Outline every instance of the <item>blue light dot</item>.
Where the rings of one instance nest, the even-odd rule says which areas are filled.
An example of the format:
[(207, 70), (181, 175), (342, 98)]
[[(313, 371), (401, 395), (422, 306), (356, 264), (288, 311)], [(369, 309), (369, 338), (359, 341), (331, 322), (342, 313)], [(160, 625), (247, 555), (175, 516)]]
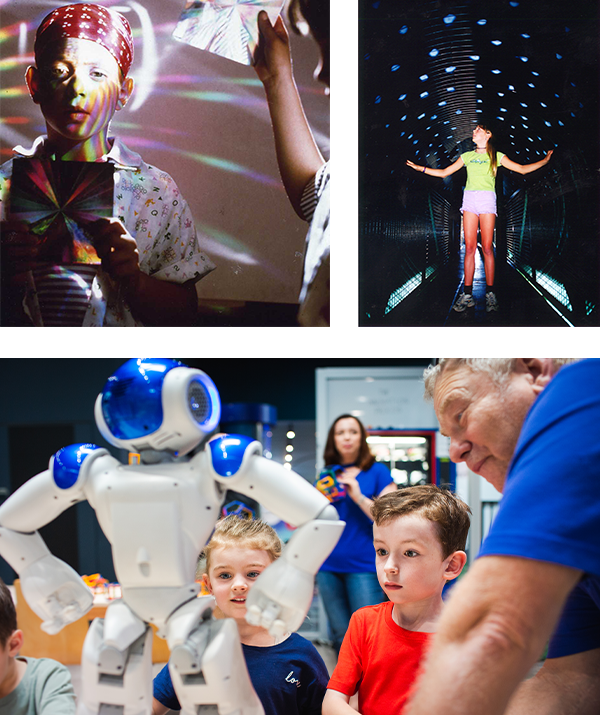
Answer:
[(400, 135), (400, 137), (401, 137), (405, 136), (406, 132), (402, 132)]
[(525, 103), (520, 103), (521, 106), (525, 108), (526, 108), (529, 106)]
[(491, 71), (494, 74), (500, 74), (501, 72), (501, 70), (497, 69), (495, 69)]
[(556, 58), (560, 60), (561, 58), (562, 60), (562, 55), (561, 55), (557, 53), (556, 56)]
[(438, 103), (438, 106), (444, 106), (448, 103), (446, 101), (442, 101)]
[(541, 102), (540, 101), (540, 105), (545, 108), (547, 108), (547, 105), (545, 103)]
[(515, 0), (511, 0), (510, 5), (513, 7), (518, 7), (519, 3), (519, 2)]
[(429, 93), (426, 91), (420, 94), (421, 99), (422, 98), (426, 98), (425, 97), (429, 96)]
[(419, 120), (425, 117), (426, 116), (424, 112), (423, 114), (419, 115), (418, 118)]
[(530, 35), (528, 34), (523, 33), (521, 36), (526, 39), (530, 39)]
[(532, 75), (537, 76), (539, 76), (539, 73), (534, 71), (532, 71)]
[(571, 116), (575, 118), (575, 114), (573, 112), (569, 113), (571, 114)]
[(366, 60), (370, 59), (370, 53), (368, 53), (364, 55), (364, 59)]
[(399, 31), (400, 34), (406, 34), (408, 30), (408, 26), (404, 25)]
[(438, 118), (437, 115), (432, 115), (431, 120), (434, 120)]
[(551, 123), (549, 121), (545, 121), (545, 125), (549, 127), (551, 127)]
[(529, 119), (526, 116), (522, 115), (521, 114), (521, 118), (526, 121)]
[(453, 87), (448, 87), (445, 89), (449, 92), (454, 92), (455, 90), (455, 88)]
[(483, 103), (483, 100), (481, 99), (479, 99), (478, 98), (477, 103)]
[(502, 43), (502, 41), (498, 40), (492, 40), (491, 43), (497, 46), (501, 45)]
[(528, 86), (532, 88), (535, 88), (535, 85), (532, 83), (528, 83)]
[(497, 119), (503, 121), (504, 121), (504, 118), (500, 116), (498, 116)]
[(503, 97), (505, 96), (504, 93), (500, 92), (498, 92), (498, 96)]
[(377, 96), (375, 100), (375, 104), (377, 104), (381, 102), (381, 96)]
[(457, 115), (462, 114), (462, 109), (461, 111), (460, 109), (456, 111), (456, 113)]
[(486, 24), (487, 22), (487, 20), (485, 19), (480, 19), (477, 23), (477, 24), (482, 26)]
[(572, 87), (576, 87), (576, 84), (573, 82), (570, 83)]
[(478, 109), (476, 109), (476, 113), (482, 113), (483, 111), (484, 110)]
[(508, 85), (508, 89), (511, 91), (515, 91), (515, 87), (512, 85)]
[(478, 85), (477, 83), (476, 88), (481, 89), (483, 88), (483, 86), (479, 84)]
[(505, 108), (502, 108), (501, 106), (500, 111), (502, 112), (506, 112), (509, 111)]
[(400, 65), (394, 65), (391, 67), (391, 71), (394, 72), (400, 69)]
[(407, 115), (405, 115), (399, 120), (401, 121), (405, 121), (407, 117)]
[(429, 54), (431, 57), (435, 57), (438, 56), (439, 52), (439, 50), (437, 49), (432, 49), (429, 53)]
[(470, 59), (474, 61), (478, 61), (480, 58), (480, 56), (478, 55), (472, 55), (471, 54)]
[(558, 120), (558, 123), (560, 126), (564, 126), (564, 123), (562, 121)]
[(454, 66), (448, 66), (450, 67), (446, 67), (445, 70), (448, 73), (453, 73), (456, 69), (456, 67)]
[(428, 75), (426, 74), (422, 75), (420, 77), (421, 82), (422, 81), (426, 81), (428, 79)]
[(400, 101), (406, 99), (407, 95), (405, 94), (403, 94), (399, 96), (398, 100)]
[(447, 24), (451, 24), (455, 21), (456, 17), (455, 15), (450, 14), (443, 18), (444, 23)]
[(517, 56), (517, 58), (524, 62), (528, 62), (528, 59), (530, 58), (523, 56)]
[(555, 97), (558, 98), (560, 98), (559, 94), (555, 93)]

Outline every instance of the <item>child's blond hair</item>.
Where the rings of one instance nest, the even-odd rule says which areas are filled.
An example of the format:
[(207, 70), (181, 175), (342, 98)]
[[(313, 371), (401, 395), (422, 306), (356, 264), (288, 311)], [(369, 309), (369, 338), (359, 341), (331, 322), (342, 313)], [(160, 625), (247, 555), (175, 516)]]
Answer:
[(279, 537), (273, 528), (263, 521), (245, 519), (233, 514), (218, 522), (211, 538), (204, 549), (202, 555), (206, 560), (205, 572), (209, 573), (211, 553), (217, 548), (233, 546), (266, 551), (273, 562), (281, 555), (282, 545)]

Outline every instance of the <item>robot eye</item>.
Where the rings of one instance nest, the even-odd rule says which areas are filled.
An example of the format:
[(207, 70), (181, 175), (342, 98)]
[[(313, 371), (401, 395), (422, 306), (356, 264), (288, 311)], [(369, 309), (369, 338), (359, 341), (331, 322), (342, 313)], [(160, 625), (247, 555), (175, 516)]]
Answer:
[(202, 424), (211, 416), (212, 410), (212, 402), (208, 391), (204, 384), (198, 380), (194, 380), (190, 382), (188, 389), (188, 406), (196, 422)]

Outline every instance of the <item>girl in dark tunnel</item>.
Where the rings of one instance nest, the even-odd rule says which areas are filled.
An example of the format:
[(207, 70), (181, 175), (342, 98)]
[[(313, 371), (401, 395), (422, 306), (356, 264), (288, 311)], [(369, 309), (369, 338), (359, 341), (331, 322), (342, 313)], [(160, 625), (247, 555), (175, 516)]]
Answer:
[(498, 310), (498, 304), (494, 291), (495, 260), (494, 256), (493, 241), (496, 216), (496, 202), (495, 183), (498, 163), (510, 170), (522, 174), (530, 173), (546, 165), (549, 161), (553, 152), (549, 151), (543, 159), (535, 163), (521, 165), (511, 160), (501, 152), (497, 152), (493, 144), (492, 131), (485, 125), (479, 123), (473, 131), (473, 141), (476, 146), (475, 150), (464, 153), (452, 164), (444, 169), (438, 169), (416, 165), (408, 159), (406, 163), (409, 167), (435, 177), (445, 178), (456, 172), (464, 166), (467, 170), (467, 181), (463, 197), (462, 208), (465, 244), (464, 269), (464, 291), (459, 296), (453, 307), (455, 311), (461, 312), (475, 304), (472, 292), (475, 267), (475, 255), (477, 247), (477, 229), (480, 228), (486, 280), (486, 311)]

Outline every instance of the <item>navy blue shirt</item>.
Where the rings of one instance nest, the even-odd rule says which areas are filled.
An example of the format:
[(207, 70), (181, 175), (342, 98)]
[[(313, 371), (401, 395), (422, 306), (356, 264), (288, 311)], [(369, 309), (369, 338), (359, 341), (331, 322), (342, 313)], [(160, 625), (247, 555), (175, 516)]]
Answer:
[[(373, 545), (373, 523), (362, 510), (347, 494), (343, 499), (332, 503), (338, 512), (340, 519), (347, 523), (336, 546), (321, 568), (321, 570), (342, 573), (362, 573), (375, 572), (375, 551)], [(375, 462), (369, 469), (358, 474), (357, 479), (362, 493), (370, 499), (377, 497), (386, 486), (393, 482), (389, 469), (383, 463)]]
[[(314, 646), (308, 641), (296, 633), (292, 633), (287, 639), (277, 645), (261, 647), (242, 644), (244, 654), (251, 681), (267, 715), (320, 715), (329, 677), (325, 664)], [(153, 696), (162, 704), (173, 710), (181, 710), (180, 704), (175, 693), (167, 666), (165, 666), (156, 677), (153, 684)]]
[(509, 555), (556, 563), (583, 571), (586, 575), (569, 597), (549, 649), (550, 657), (564, 656), (600, 647), (600, 465), (600, 360), (585, 360), (562, 368), (536, 400), (525, 420), (508, 473), (504, 494), (496, 517), (479, 555)]

